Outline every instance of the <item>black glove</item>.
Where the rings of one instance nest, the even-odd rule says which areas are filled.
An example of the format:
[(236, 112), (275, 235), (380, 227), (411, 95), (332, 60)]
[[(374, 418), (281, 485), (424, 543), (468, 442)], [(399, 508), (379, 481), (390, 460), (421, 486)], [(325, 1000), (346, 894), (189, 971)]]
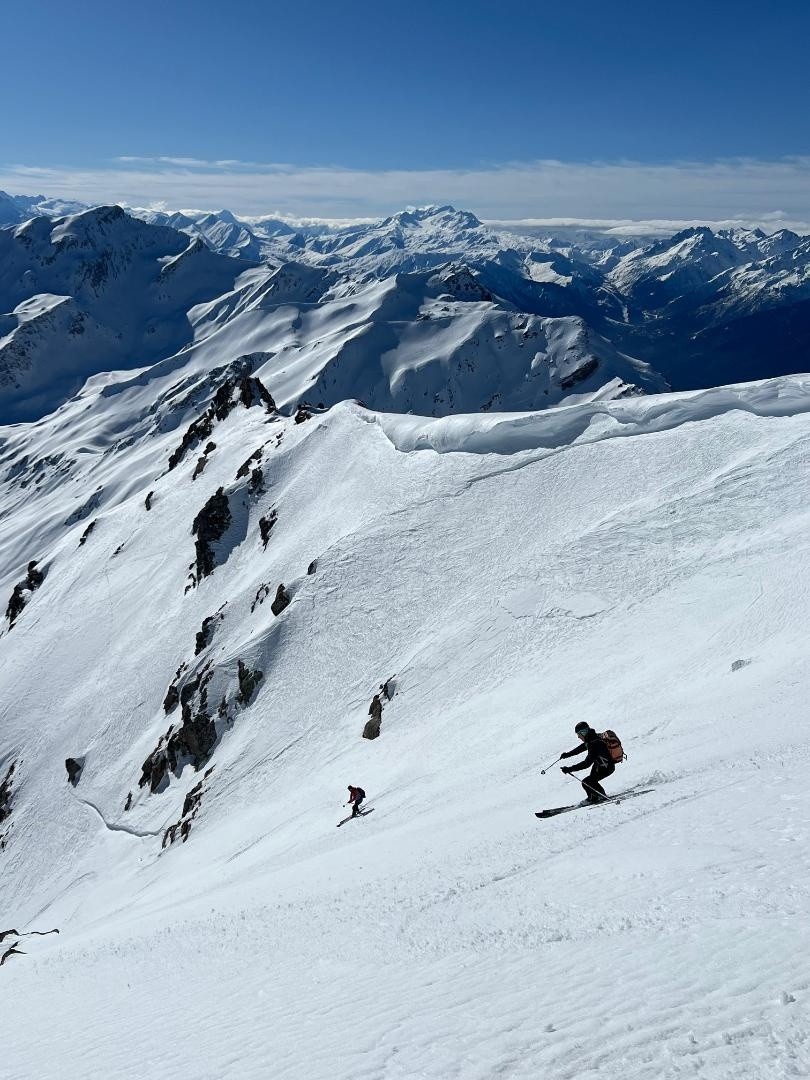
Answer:
[(567, 766), (561, 766), (561, 772), (565, 773), (566, 774), (570, 774), (571, 770), (571, 768)]

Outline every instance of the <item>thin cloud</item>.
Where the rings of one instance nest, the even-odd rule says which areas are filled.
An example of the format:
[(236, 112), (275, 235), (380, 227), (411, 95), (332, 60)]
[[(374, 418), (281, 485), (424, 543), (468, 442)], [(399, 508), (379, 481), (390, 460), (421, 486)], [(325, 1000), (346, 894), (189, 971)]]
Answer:
[(807, 232), (810, 216), (810, 157), (795, 157), (772, 161), (738, 159), (709, 162), (567, 162), (544, 160), (465, 169), (361, 170), (332, 166), (298, 167), (285, 163), (258, 163), (165, 156), (145, 159), (127, 156), (104, 168), (77, 168), (18, 165), (0, 166), (0, 188), (25, 194), (35, 192), (92, 203), (111, 202), (146, 205), (226, 207), (241, 215), (266, 216), (272, 213), (298, 220), (353, 220), (386, 215), (410, 204), (454, 204), (495, 222), (602, 221), (617, 229), (636, 222), (724, 222), (761, 224), (771, 230), (788, 225)]

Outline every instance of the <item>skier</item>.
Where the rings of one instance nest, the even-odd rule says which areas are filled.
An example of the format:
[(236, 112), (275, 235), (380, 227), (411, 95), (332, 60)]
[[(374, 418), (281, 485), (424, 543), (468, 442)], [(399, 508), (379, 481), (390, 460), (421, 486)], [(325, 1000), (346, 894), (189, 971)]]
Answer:
[(348, 788), (350, 795), (347, 805), (353, 805), (352, 817), (359, 816), (360, 812), (360, 807), (366, 796), (363, 789), (349, 785)]
[(587, 752), (587, 757), (583, 762), (572, 766), (561, 766), (561, 771), (568, 774), (591, 767), (591, 773), (581, 782), (589, 803), (600, 802), (609, 798), (599, 783), (614, 772), (615, 766), (606, 742), (598, 733), (585, 722), (578, 722), (575, 727), (575, 733), (581, 741), (582, 745), (561, 754), (561, 758), (568, 758)]

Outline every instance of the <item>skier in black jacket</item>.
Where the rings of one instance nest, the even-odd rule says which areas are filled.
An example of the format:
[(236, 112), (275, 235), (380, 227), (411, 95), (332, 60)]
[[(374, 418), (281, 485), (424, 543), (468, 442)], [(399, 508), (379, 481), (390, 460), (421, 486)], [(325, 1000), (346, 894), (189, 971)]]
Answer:
[(586, 760), (576, 765), (561, 767), (561, 771), (568, 774), (591, 767), (590, 775), (581, 782), (589, 803), (607, 800), (607, 796), (599, 782), (613, 773), (615, 766), (606, 742), (586, 722), (579, 722), (575, 727), (575, 732), (583, 744), (562, 754), (560, 758), (568, 758), (587, 752)]

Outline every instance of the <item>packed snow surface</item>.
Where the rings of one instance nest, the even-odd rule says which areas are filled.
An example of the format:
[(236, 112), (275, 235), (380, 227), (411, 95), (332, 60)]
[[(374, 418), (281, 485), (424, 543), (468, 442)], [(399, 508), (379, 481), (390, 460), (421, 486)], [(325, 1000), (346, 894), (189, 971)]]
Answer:
[[(0, 931), (17, 929), (20, 950), (1, 966), (3, 1080), (170, 1077), (294, 1080), (488, 1080), (495, 1076), (555, 1080), (781, 1080), (810, 1072), (810, 893), (806, 710), (810, 588), (810, 376), (698, 392), (585, 403), (534, 413), (432, 418), (376, 413), (347, 402), (302, 421), (241, 404), (170, 471), (166, 466), (189, 420), (208, 402), (200, 386), (144, 377), (98, 377), (51, 418), (0, 431), (0, 586), (8, 596), (34, 558), (46, 576), (0, 641), (0, 780), (14, 761), (10, 816), (0, 823)], [(209, 670), (211, 706), (227, 698), (229, 717), (201, 770), (184, 761), (152, 792), (137, 785), (143, 763), (179, 712), (164, 713), (164, 696), (183, 663), (182, 686)], [(538, 822), (532, 811), (578, 801), (580, 786), (548, 764), (574, 742), (579, 720), (618, 731), (629, 755), (605, 787), (644, 795)], [(222, 487), (233, 519), (216, 546), (214, 571), (187, 590), (197, 511)], [(337, 829), (348, 783), (364, 787), (374, 813)], [(161, 843), (201, 780), (202, 796), (187, 842)], [(379, 739), (361, 739), (372, 696), (390, 679)], [(264, 675), (248, 703), (236, 703), (239, 661)], [(240, 467), (260, 447), (263, 479), (252, 487)], [(269, 605), (281, 582), (292, 600), (276, 617)], [(213, 614), (214, 632), (195, 655), (195, 635)], [(75, 788), (67, 782), (66, 757), (85, 765)], [(278, 515), (265, 546), (258, 519)]]

